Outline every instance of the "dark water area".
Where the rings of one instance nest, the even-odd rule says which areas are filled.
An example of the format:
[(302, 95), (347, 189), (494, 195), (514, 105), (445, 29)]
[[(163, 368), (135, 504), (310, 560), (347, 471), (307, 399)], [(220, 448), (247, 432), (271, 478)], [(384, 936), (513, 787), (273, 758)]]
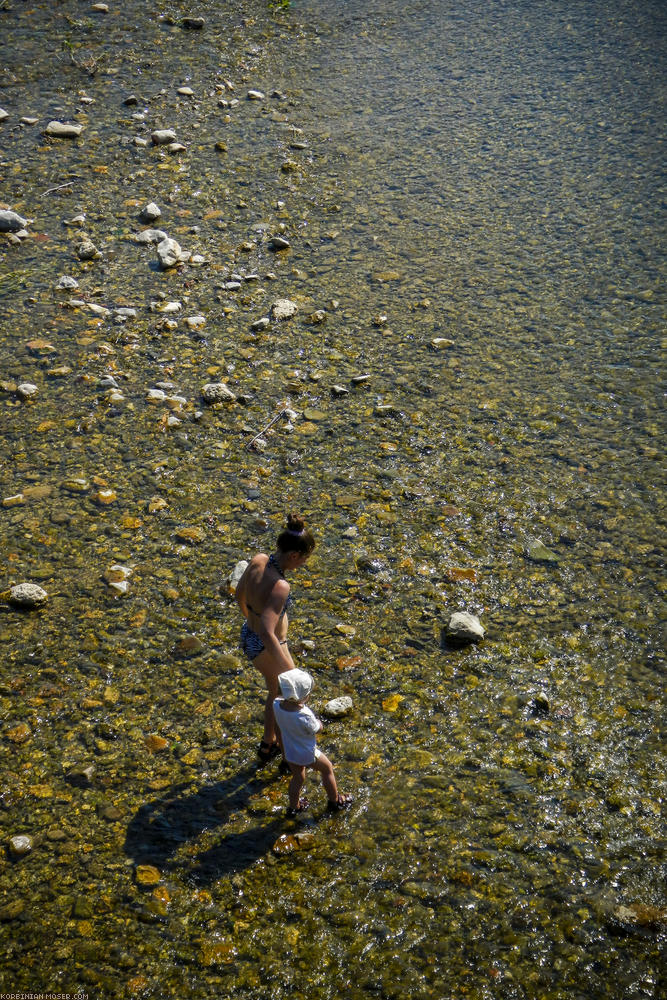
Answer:
[[(0, 235), (0, 514), (3, 530), (0, 594), (0, 826), (0, 986), (4, 992), (81, 992), (95, 998), (472, 998), (476, 1000), (636, 1000), (664, 996), (664, 405), (665, 8), (659, 3), (296, 1), (282, 11), (255, 0), (239, 3), (36, 3), (0, 2), (0, 206), (29, 220), (25, 236)], [(346, 815), (326, 817), (320, 784), (309, 778), (310, 811), (298, 823), (285, 821), (287, 782), (253, 763), (261, 728), (262, 684), (238, 651), (239, 615), (225, 581), (238, 561), (269, 548), (292, 508), (305, 514), (319, 541), (312, 561), (294, 577), (290, 645), (315, 678), (314, 710), (341, 693), (353, 697), (353, 713), (325, 726), (320, 742), (355, 803)], [(137, 243), (149, 201), (160, 207), (159, 226), (191, 257), (176, 267), (160, 268), (154, 243)], [(457, 648), (445, 639), (449, 617), (472, 612), (486, 629), (482, 642)], [(26, 580), (42, 586), (48, 603), (29, 612), (12, 605), (9, 588)], [(51, 120), (82, 125), (78, 139), (46, 135)], [(209, 406), (202, 387), (225, 383), (235, 398)], [(271, 304), (286, 297), (299, 308), (289, 321), (272, 319)], [(179, 149), (153, 143), (155, 129), (173, 129)]]

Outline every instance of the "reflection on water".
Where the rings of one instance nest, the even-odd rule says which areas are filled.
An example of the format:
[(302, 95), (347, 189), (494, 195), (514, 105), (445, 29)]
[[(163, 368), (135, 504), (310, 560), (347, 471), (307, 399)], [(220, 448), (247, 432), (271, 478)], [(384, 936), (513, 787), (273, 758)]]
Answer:
[[(31, 220), (28, 238), (1, 245), (3, 589), (27, 579), (50, 593), (45, 610), (21, 615), (2, 599), (2, 831), (33, 837), (32, 853), (1, 870), (0, 940), (7, 989), (82, 990), (92, 996), (203, 997), (658, 997), (665, 914), (661, 893), (660, 754), (663, 469), (656, 350), (664, 319), (662, 223), (664, 12), (658, 3), (554, 4), (300, 0), (274, 18), (263, 3), (199, 4), (204, 28), (183, 28), (184, 5), (94, 10), (66, 0), (52, 9), (3, 6), (0, 25), (14, 43), (2, 57), (2, 166), (6, 206)], [(315, 709), (337, 693), (354, 697), (354, 715), (326, 726), (321, 742), (356, 803), (345, 817), (323, 817), (324, 793), (311, 779), (311, 812), (299, 827), (285, 826), (286, 782), (249, 767), (260, 726), (262, 686), (238, 655), (238, 614), (222, 583), (238, 558), (270, 545), (289, 508), (305, 511), (320, 541), (311, 562), (296, 578), (292, 636), (299, 658), (316, 675)], [(143, 207), (153, 200), (161, 207), (160, 227), (205, 263), (161, 272), (154, 247), (136, 244)], [(456, 609), (478, 614), (487, 632), (479, 646), (453, 650), (442, 631)], [(227, 382), (238, 401), (208, 408), (200, 391), (208, 381)], [(253, 327), (284, 296), (300, 307), (295, 320)], [(246, 445), (286, 404), (296, 411), (292, 429), (279, 419), (256, 452)], [(76, 141), (44, 137), (52, 118), (86, 126)], [(149, 139), (156, 128), (173, 128), (185, 150), (170, 154)], [(108, 585), (118, 564), (129, 586), (124, 597)], [(140, 866), (155, 866), (157, 884), (138, 885)], [(79, 259), (84, 236), (100, 251), (90, 263)], [(280, 232), (291, 247), (276, 253), (268, 241)]]

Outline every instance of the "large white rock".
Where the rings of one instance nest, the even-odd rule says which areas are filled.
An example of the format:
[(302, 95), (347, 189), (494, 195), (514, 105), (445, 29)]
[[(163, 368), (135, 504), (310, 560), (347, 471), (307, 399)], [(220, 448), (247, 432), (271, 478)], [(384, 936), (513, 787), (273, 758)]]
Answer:
[(460, 642), (473, 642), (478, 641), (484, 637), (485, 631), (478, 618), (471, 614), (466, 612), (458, 612), (451, 615), (447, 630), (447, 638)]
[(239, 582), (248, 565), (248, 561), (244, 560), (240, 560), (236, 565), (227, 579), (227, 587), (231, 595), (235, 594)]
[(333, 699), (327, 703), (322, 710), (323, 714), (329, 718), (340, 718), (348, 714), (353, 709), (353, 700), (348, 696), (342, 696)]
[(167, 129), (165, 130), (156, 130), (151, 135), (152, 142), (156, 145), (166, 145), (176, 141), (176, 132), (172, 129)]
[(10, 590), (10, 602), (16, 606), (28, 609), (39, 607), (45, 603), (48, 599), (48, 593), (36, 584), (26, 582), (13, 586)]
[(298, 310), (297, 304), (288, 299), (278, 299), (271, 305), (271, 317), (275, 320), (279, 321), (288, 319), (295, 315)]
[(157, 252), (161, 267), (165, 270), (176, 266), (180, 263), (187, 261), (189, 258), (189, 253), (183, 251), (177, 241), (168, 237), (157, 245)]
[(83, 126), (75, 123), (63, 123), (56, 121), (51, 121), (46, 128), (46, 134), (53, 137), (74, 138), (79, 136), (83, 130)]
[(144, 207), (141, 214), (142, 218), (147, 222), (153, 222), (160, 218), (162, 213), (156, 203), (152, 202)]

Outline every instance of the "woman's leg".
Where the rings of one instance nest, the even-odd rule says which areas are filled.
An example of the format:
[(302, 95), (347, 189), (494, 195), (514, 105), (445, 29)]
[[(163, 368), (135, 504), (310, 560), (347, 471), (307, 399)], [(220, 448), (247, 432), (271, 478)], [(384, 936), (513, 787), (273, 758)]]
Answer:
[[(264, 730), (263, 741), (269, 745), (275, 742), (278, 736), (273, 708), (273, 702), (279, 694), (279, 683), (278, 679), (281, 672), (284, 672), (284, 668), (275, 662), (268, 650), (264, 650), (252, 661), (254, 666), (261, 672), (265, 680), (268, 694), (265, 702), (264, 717)], [(287, 654), (287, 646), (284, 650)]]
[(291, 809), (298, 811), (301, 790), (305, 782), (306, 770), (305, 766), (289, 763), (292, 776), (290, 781), (288, 790), (289, 800), (289, 805)]

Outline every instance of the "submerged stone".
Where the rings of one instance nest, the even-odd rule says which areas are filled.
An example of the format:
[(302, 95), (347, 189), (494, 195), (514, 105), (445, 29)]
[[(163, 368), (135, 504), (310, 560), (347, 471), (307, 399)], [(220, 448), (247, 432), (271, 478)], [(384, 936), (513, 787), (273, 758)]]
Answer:
[(39, 607), (46, 603), (48, 599), (48, 593), (42, 588), (34, 583), (26, 582), (14, 586), (10, 589), (9, 600), (14, 606), (26, 609), (31, 609)]
[(484, 637), (485, 631), (478, 618), (470, 613), (464, 612), (458, 612), (451, 615), (446, 632), (447, 639), (462, 643), (476, 642)]
[(353, 700), (348, 696), (341, 696), (326, 703), (322, 710), (322, 714), (329, 718), (341, 718), (349, 714), (353, 707)]

